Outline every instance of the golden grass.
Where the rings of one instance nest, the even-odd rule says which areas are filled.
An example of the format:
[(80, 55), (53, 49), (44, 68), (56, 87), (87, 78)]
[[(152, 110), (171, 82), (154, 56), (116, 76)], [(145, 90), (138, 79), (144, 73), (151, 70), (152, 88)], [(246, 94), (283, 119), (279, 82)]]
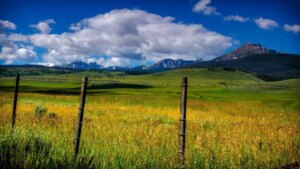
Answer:
[[(214, 167), (219, 168), (272, 168), (295, 161), (300, 160), (300, 122), (300, 114), (296, 112), (286, 111), (279, 107), (272, 107), (258, 103), (250, 102), (226, 102), (202, 101), (189, 99), (187, 114), (187, 142), (186, 153), (187, 165), (193, 168), (199, 167), (204, 168)], [(81, 155), (92, 154), (99, 158), (94, 163), (100, 163), (103, 168), (118, 157), (123, 160), (121, 165), (127, 168), (139, 167), (159, 163), (166, 168), (176, 167), (177, 161), (179, 102), (177, 98), (165, 98), (161, 97), (155, 98), (143, 96), (105, 96), (88, 96), (84, 116), (81, 147)], [(54, 148), (53, 152), (58, 154), (63, 153), (72, 155), (79, 101), (77, 96), (53, 95), (26, 93), (20, 93), (17, 115), (16, 129), (20, 134), (32, 131), (44, 139), (52, 143)], [(12, 93), (1, 93), (0, 98), (0, 120), (1, 134), (8, 132), (10, 126), (12, 103)], [(48, 108), (48, 114), (40, 118), (35, 116), (35, 108), (38, 104)], [(47, 115), (53, 111), (57, 117), (51, 118)]]

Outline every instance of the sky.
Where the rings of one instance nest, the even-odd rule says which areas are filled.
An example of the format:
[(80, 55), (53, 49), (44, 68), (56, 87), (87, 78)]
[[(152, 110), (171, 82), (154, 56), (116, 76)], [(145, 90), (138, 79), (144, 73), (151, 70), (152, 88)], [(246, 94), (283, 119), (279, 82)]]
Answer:
[(104, 66), (123, 66), (132, 67), (140, 65), (149, 65), (165, 58), (191, 60), (209, 60), (215, 58), (240, 46), (247, 42), (258, 43), (267, 48), (294, 54), (300, 54), (300, 0), (294, 0), (171, 0), (79, 0), (0, 0), (0, 64), (38, 64), (50, 66), (67, 64), (74, 61), (95, 62)]

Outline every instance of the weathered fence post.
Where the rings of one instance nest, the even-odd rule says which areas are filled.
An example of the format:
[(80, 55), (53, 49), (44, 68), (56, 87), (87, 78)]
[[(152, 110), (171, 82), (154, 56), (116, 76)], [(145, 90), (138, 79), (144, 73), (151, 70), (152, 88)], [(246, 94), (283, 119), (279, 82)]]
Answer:
[(74, 151), (75, 157), (76, 157), (78, 153), (79, 149), (80, 141), (81, 131), (83, 118), (84, 110), (85, 103), (86, 93), (88, 78), (86, 77), (84, 77), (82, 81), (81, 93), (80, 104), (79, 110), (78, 112), (78, 116), (77, 129), (75, 138), (74, 142), (75, 140), (75, 153)]
[(179, 137), (179, 145), (178, 154), (179, 162), (181, 166), (179, 167), (184, 168), (185, 168), (185, 149), (186, 131), (186, 113), (187, 95), (187, 86), (188, 82), (187, 77), (183, 77), (182, 80), (182, 86), (181, 97), (180, 114), (180, 120)]
[(15, 124), (16, 118), (17, 101), (18, 97), (19, 81), (19, 73), (17, 73), (16, 76), (15, 86), (14, 97), (13, 105), (12, 116), (12, 124), (11, 133), (13, 132)]

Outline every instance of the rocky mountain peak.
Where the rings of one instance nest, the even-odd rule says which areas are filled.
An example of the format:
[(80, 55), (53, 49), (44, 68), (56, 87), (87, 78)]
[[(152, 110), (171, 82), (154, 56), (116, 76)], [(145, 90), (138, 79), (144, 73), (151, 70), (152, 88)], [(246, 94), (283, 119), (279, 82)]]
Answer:
[(229, 53), (226, 54), (214, 60), (219, 61), (233, 60), (245, 57), (257, 54), (265, 54), (274, 53), (278, 53), (278, 52), (274, 50), (268, 49), (259, 44), (255, 44), (251, 42), (248, 42), (243, 45)]

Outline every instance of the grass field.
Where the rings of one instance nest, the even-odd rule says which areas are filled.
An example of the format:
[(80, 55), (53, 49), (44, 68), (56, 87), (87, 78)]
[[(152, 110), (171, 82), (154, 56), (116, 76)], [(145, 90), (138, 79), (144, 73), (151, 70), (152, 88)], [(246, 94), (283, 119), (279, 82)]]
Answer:
[[(97, 72), (93, 71), (55, 75), (29, 76), (21, 77), (16, 127), (14, 133), (10, 134), (10, 127), (14, 82), (13, 78), (0, 78), (0, 167), (5, 168), (140, 168), (178, 168), (177, 156), (180, 92), (181, 76), (189, 76), (187, 116), (187, 131), (186, 156), (187, 168), (273, 168), (300, 160), (300, 105), (299, 101), (300, 79), (294, 79), (276, 82), (265, 82), (249, 74), (238, 72), (219, 70), (211, 72), (204, 69), (186, 69), (143, 75), (128, 75), (123, 72)], [(78, 159), (73, 159), (75, 130), (79, 101), (79, 94), (81, 82), (81, 77), (86, 75), (90, 78), (85, 113), (83, 123), (82, 140)]]

